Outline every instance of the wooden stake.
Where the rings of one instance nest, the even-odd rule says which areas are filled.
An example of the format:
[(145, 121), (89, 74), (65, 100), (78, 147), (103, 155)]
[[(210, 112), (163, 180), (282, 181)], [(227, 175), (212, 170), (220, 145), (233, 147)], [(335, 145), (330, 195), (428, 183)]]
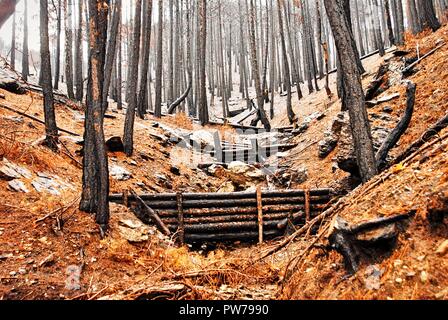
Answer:
[(178, 217), (178, 240), (180, 245), (184, 245), (185, 241), (185, 235), (184, 222), (183, 203), (183, 194), (181, 193), (177, 193), (177, 197)]
[(259, 242), (260, 244), (263, 243), (263, 217), (262, 196), (261, 187), (258, 187), (257, 190), (257, 199), (258, 219), (258, 224)]
[(308, 223), (310, 220), (310, 193), (309, 189), (306, 189), (305, 192), (305, 208), (306, 222)]

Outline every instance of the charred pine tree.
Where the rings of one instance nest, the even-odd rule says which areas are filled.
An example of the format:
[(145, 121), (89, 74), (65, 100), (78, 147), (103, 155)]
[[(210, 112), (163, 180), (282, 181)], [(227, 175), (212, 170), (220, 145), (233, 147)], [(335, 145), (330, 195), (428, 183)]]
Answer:
[(249, 26), (250, 53), (250, 58), (252, 66), (252, 71), (253, 77), (255, 81), (255, 88), (257, 97), (258, 113), (258, 117), (267, 131), (271, 131), (271, 126), (265, 112), (264, 107), (264, 95), (261, 86), (260, 71), (257, 56), (257, 51), (255, 31), (255, 24), (256, 18), (254, 2), (253, 0), (250, 0)]
[(46, 140), (45, 142), (48, 147), (54, 151), (58, 151), (57, 141), (58, 143), (58, 132), (55, 115), (54, 104), (52, 80), (49, 44), (48, 19), (48, 5), (47, 0), (40, 0), (40, 39), (41, 75), (42, 75), (41, 82), (43, 91)]
[(108, 99), (110, 88), (111, 81), (112, 77), (112, 70), (117, 51), (117, 39), (118, 31), (121, 20), (121, 16), (122, 0), (116, 0), (113, 9), (111, 25), (106, 54), (105, 66), (104, 75), (104, 83), (103, 106), (103, 112), (106, 113), (108, 106)]
[(15, 7), (18, 0), (0, 0), (0, 29), (3, 25), (15, 11)]
[(162, 84), (163, 62), (163, 38), (162, 40), (163, 34), (163, 0), (158, 0), (158, 24), (157, 31), (157, 57), (156, 66), (155, 99), (154, 116), (157, 118), (161, 118), (162, 114)]
[(352, 44), (353, 40), (348, 20), (344, 11), (342, 0), (325, 0), (324, 2), (329, 20), (333, 33), (340, 61), (341, 72), (344, 80), (342, 84), (345, 92), (345, 104), (348, 108), (350, 119), (350, 124), (354, 143), (354, 147), (360, 174), (362, 181), (366, 182), (378, 173), (377, 169), (368, 116), (365, 104), (365, 98), (360, 75), (359, 68), (356, 62), (357, 53)]
[(83, 21), (83, 0), (78, 0), (78, 21), (76, 38), (75, 43), (75, 73), (76, 95), (76, 100), (80, 102), (82, 101), (84, 95), (83, 72), (83, 58), (82, 60), (83, 54), (82, 37), (83, 27), (82, 29)]
[(87, 93), (87, 104), (85, 121), (84, 144), (83, 173), (83, 186), (80, 210), (96, 214), (96, 222), (99, 224), (102, 235), (107, 230), (109, 221), (109, 179), (107, 155), (106, 150), (103, 123), (104, 119), (102, 109), (102, 100), (104, 80), (104, 68), (106, 47), (109, 1), (105, 0), (88, 0), (89, 8), (89, 25), (90, 30), (89, 39), (90, 52), (89, 61)]
[(65, 10), (65, 74), (67, 89), (67, 93), (69, 98), (73, 100), (75, 99), (73, 79), (73, 56), (72, 52), (73, 48), (73, 43), (72, 20), (72, 0), (64, 0)]
[(199, 41), (197, 56), (199, 68), (199, 83), (198, 87), (199, 91), (199, 100), (198, 105), (199, 120), (202, 126), (206, 125), (209, 121), (209, 117), (207, 97), (206, 76), (206, 61), (207, 27), (207, 0), (199, 0), (198, 6), (199, 26), (199, 33), (198, 37)]
[(149, 58), (150, 52), (151, 32), (152, 20), (153, 0), (143, 0), (146, 1), (146, 7), (144, 11), (143, 34), (143, 49), (141, 75), (140, 77), (137, 108), (139, 117), (143, 120), (148, 108), (148, 84)]
[(129, 98), (129, 102), (126, 114), (123, 142), (126, 155), (130, 157), (133, 153), (133, 140), (135, 119), (135, 115), (137, 104), (137, 94), (136, 96), (138, 81), (138, 73), (140, 54), (141, 21), (142, 0), (136, 0), (135, 16), (133, 38), (133, 50), (131, 65), (131, 78), (127, 80), (130, 82), (131, 91), (135, 94), (131, 94)]
[(282, 49), (284, 69), (285, 75), (285, 84), (287, 92), (287, 114), (290, 124), (294, 124), (297, 120), (292, 108), (291, 79), (290, 71), (287, 52), (284, 32), (282, 12), (281, 8), (282, 6), (282, 0), (278, 0), (278, 21), (280, 33), (280, 40)]
[(423, 29), (428, 28), (435, 32), (436, 31), (441, 27), (441, 25), (436, 15), (434, 5), (432, 0), (417, 0), (419, 13), (421, 20)]
[(28, 80), (29, 72), (29, 58), (28, 37), (28, 1), (25, 1), (24, 4), (25, 8), (24, 13), (24, 17), (23, 28), (24, 26), (22, 53), (22, 78), (26, 81)]
[(60, 69), (61, 44), (62, 19), (62, 0), (58, 0), (57, 15), (57, 22), (56, 31), (57, 35), (56, 42), (56, 49), (55, 66), (54, 87), (55, 91), (59, 89)]

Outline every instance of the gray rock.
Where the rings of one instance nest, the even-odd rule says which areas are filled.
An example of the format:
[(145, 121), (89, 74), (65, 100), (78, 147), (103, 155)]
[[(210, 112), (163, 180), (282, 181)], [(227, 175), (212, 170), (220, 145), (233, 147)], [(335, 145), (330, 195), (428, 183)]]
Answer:
[(32, 175), (31, 172), (27, 169), (21, 166), (15, 164), (9, 161), (5, 158), (4, 158), (2, 162), (0, 164), (0, 179), (2, 179), (8, 181), (19, 178), (23, 177), (29, 179), (33, 176)]
[(39, 192), (47, 192), (53, 195), (60, 195), (60, 191), (58, 189), (62, 186), (53, 179), (45, 177), (39, 177), (35, 179), (31, 182), (31, 183), (38, 193)]
[(385, 106), (383, 109), (383, 113), (384, 112), (389, 114), (393, 112), (393, 108), (389, 106)]
[(323, 159), (327, 157), (336, 147), (338, 142), (338, 137), (333, 134), (329, 132), (326, 132), (325, 135), (324, 139), (320, 141), (318, 145), (319, 149), (319, 157)]
[(112, 165), (109, 167), (110, 175), (111, 177), (116, 180), (121, 181), (126, 181), (132, 178), (132, 174), (124, 168), (117, 165)]
[(25, 185), (22, 181), (16, 179), (16, 180), (9, 181), (8, 184), (9, 189), (16, 192), (29, 193), (29, 191)]

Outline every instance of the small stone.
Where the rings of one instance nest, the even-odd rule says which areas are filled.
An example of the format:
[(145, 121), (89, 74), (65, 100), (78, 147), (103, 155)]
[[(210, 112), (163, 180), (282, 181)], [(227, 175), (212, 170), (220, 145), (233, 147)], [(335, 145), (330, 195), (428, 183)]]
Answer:
[(402, 266), (403, 262), (402, 260), (395, 260), (394, 263), (394, 267), (396, 268)]
[(18, 272), (23, 275), (27, 273), (26, 269), (24, 268), (19, 268)]
[(436, 254), (440, 256), (445, 256), (448, 251), (448, 239), (444, 241), (443, 241), (436, 251)]
[(396, 277), (395, 282), (399, 284), (403, 283), (403, 279), (401, 278), (397, 278)]
[(12, 271), (8, 274), (13, 277), (17, 275), (17, 272), (16, 271)]
[(383, 108), (383, 112), (388, 113), (388, 114), (393, 113), (393, 108), (389, 106), (387, 106)]
[(417, 257), (417, 260), (421, 262), (427, 257), (424, 255), (421, 256)]
[(416, 274), (416, 272), (412, 271), (410, 273), (409, 271), (406, 275), (407, 278), (413, 278)]
[(426, 283), (428, 280), (428, 273), (426, 271), (422, 271), (420, 275), (420, 279), (422, 283)]

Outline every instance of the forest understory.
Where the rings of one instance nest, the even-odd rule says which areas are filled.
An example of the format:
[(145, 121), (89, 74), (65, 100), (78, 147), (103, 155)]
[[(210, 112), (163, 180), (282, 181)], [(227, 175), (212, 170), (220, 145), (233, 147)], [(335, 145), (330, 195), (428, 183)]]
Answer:
[[(84, 300), (107, 299), (345, 299), (448, 299), (448, 226), (443, 215), (448, 205), (448, 130), (444, 129), (412, 156), (394, 165), (364, 185), (349, 182), (349, 174), (335, 167), (335, 159), (343, 147), (342, 140), (325, 158), (319, 157), (319, 144), (341, 110), (340, 101), (334, 96), (329, 100), (323, 90), (307, 96), (293, 107), (300, 122), (317, 112), (323, 115), (310, 121), (307, 129), (291, 139), (296, 145), (280, 163), (285, 173), (307, 172), (306, 179), (291, 179), (285, 183), (288, 188), (308, 189), (329, 187), (348, 193), (327, 206), (326, 217), (309, 226), (299, 237), (275, 239), (261, 244), (234, 243), (225, 245), (177, 246), (174, 240), (161, 234), (155, 227), (144, 225), (127, 207), (111, 204), (110, 232), (102, 239), (92, 216), (78, 210), (82, 173), (80, 152), (83, 130), (83, 119), (75, 104), (56, 103), (57, 126), (73, 133), (60, 136), (62, 146), (58, 154), (41, 145), (43, 126), (37, 122), (0, 107), (0, 166), (19, 166), (20, 182), (15, 187), (27, 193), (11, 190), (11, 180), (0, 177), (0, 299), (67, 299)], [(115, 167), (111, 180), (111, 193), (120, 193), (130, 188), (140, 193), (187, 192), (226, 192), (259, 187), (269, 187), (272, 182), (265, 179), (236, 178), (225, 170), (215, 174), (180, 163), (173, 166), (170, 160), (174, 145), (168, 141), (167, 130), (199, 130), (185, 115), (159, 118), (136, 119), (134, 155), (130, 158), (121, 152), (109, 152), (109, 168)], [(408, 128), (390, 154), (394, 158), (399, 155), (448, 112), (448, 47), (444, 46), (419, 64), (415, 73), (407, 78), (417, 85), (414, 113)], [(328, 246), (328, 236), (337, 217), (354, 225), (380, 218), (393, 217), (397, 215), (409, 215), (408, 219), (394, 226), (394, 242), (391, 247), (379, 245), (363, 247), (359, 255), (358, 271), (353, 275), (348, 274), (344, 257)], [(390, 101), (377, 104), (368, 110), (373, 125), (392, 129), (406, 110), (406, 87), (397, 80), (384, 90), (378, 98), (400, 94)], [(0, 88), (0, 104), (43, 120), (42, 94), (30, 91), (20, 96)], [(408, 51), (409, 56), (415, 56), (417, 44), (422, 55), (448, 40), (448, 27), (444, 26), (435, 33), (426, 32), (416, 36), (407, 35), (405, 44), (400, 50)], [(382, 57), (375, 55), (363, 61), (367, 72), (363, 79), (364, 89), (368, 87), (382, 63), (398, 64), (400, 59), (389, 53)], [(125, 114), (112, 108), (105, 120), (106, 139), (120, 135)], [(277, 96), (273, 128), (289, 125), (284, 113), (285, 98)], [(67, 283), (73, 275), (69, 266), (77, 266), (81, 282), (75, 290), (67, 290)], [(234, 127), (224, 126), (218, 130), (232, 139), (236, 135)], [(53, 185), (42, 191), (43, 180), (50, 180)], [(217, 127), (209, 126), (200, 129), (210, 134)], [(335, 79), (331, 79), (331, 91), (336, 92)], [(394, 77), (393, 68), (389, 67), (388, 77)], [(442, 211), (442, 220), (433, 217)]]

